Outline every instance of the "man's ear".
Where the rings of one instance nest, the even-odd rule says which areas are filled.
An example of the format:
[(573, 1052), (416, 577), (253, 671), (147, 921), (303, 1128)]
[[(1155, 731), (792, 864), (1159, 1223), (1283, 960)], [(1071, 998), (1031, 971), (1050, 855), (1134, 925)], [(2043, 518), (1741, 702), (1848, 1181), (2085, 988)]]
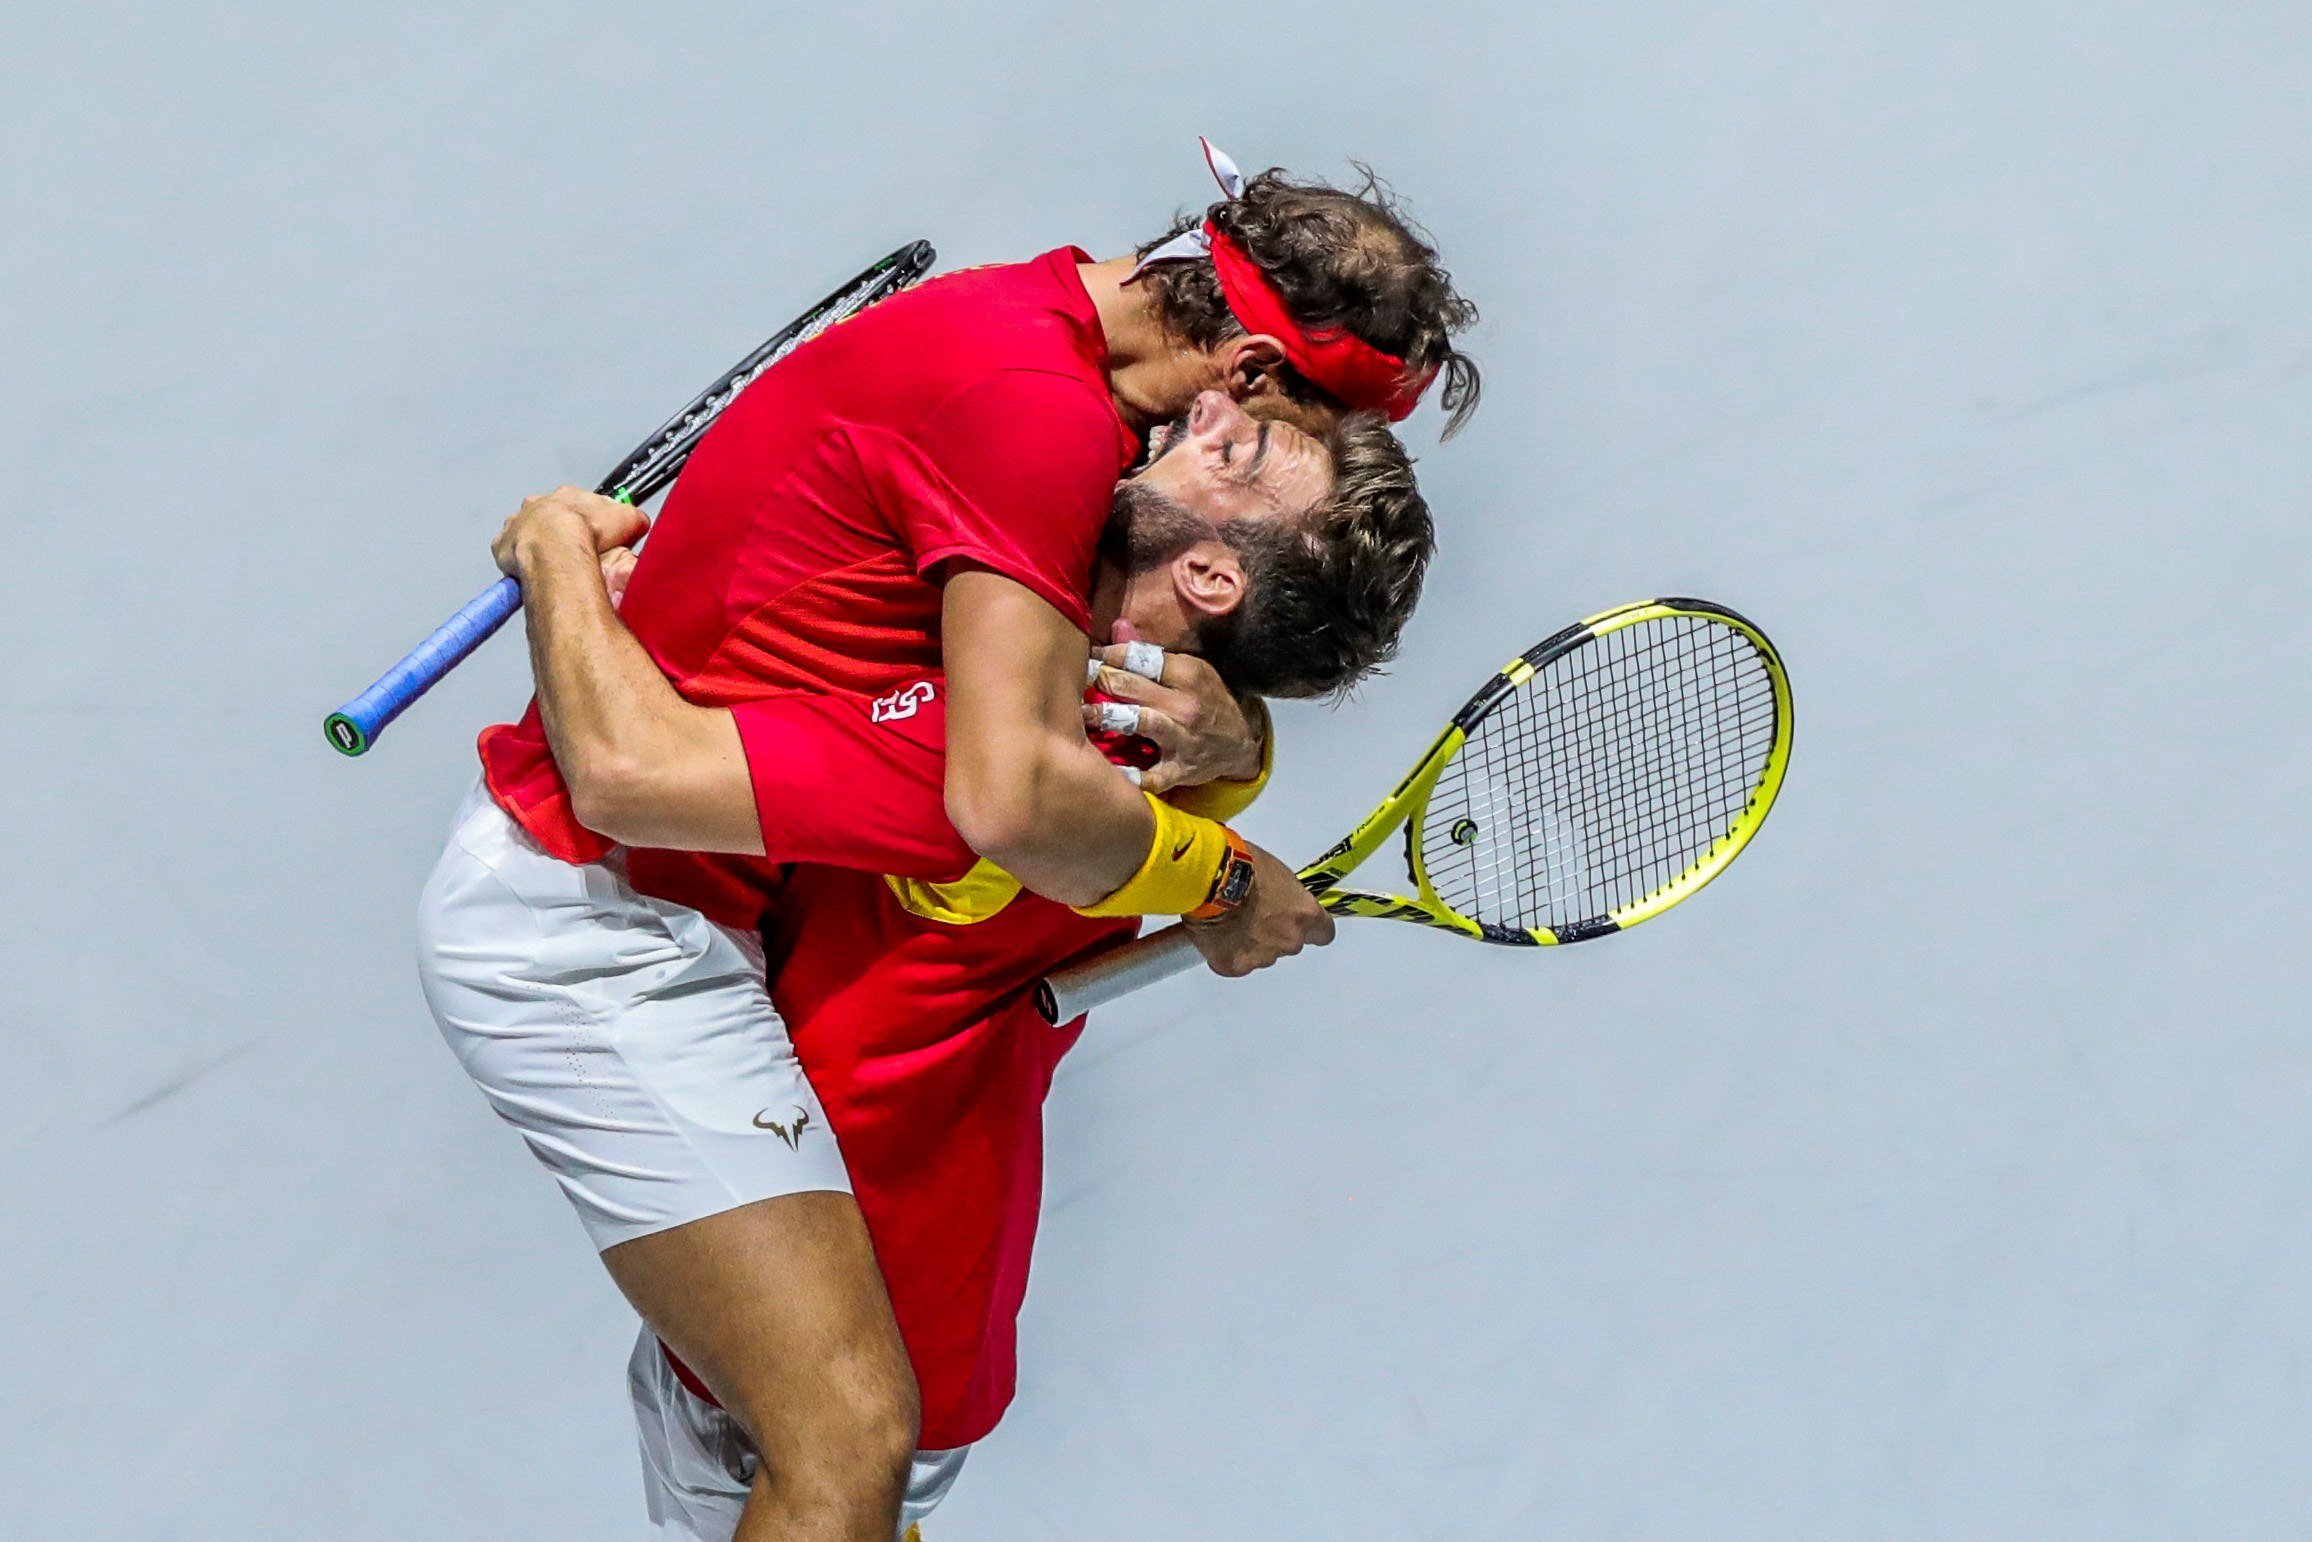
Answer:
[(1284, 348), (1275, 337), (1265, 334), (1251, 334), (1233, 338), (1222, 345), (1218, 353), (1223, 388), (1232, 399), (1241, 402), (1260, 395), (1282, 392), (1276, 371), (1286, 360)]
[(1191, 544), (1172, 559), (1170, 566), (1175, 594), (1184, 616), (1198, 622), (1216, 620), (1234, 612), (1245, 601), (1246, 577), (1238, 552), (1224, 541), (1208, 538)]

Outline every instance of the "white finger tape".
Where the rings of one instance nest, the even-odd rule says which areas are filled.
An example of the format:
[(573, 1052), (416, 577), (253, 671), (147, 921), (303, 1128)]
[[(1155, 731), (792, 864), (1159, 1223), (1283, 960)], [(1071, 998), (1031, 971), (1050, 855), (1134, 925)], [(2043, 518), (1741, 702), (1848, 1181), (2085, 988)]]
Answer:
[(1098, 657), (1095, 655), (1087, 659), (1086, 687), (1097, 685), (1102, 665)]
[(1154, 681), (1162, 681), (1165, 661), (1165, 650), (1157, 645), (1141, 641), (1134, 641), (1126, 645), (1124, 668), (1129, 672)]
[(1121, 765), (1116, 767), (1134, 788), (1142, 787), (1143, 773), (1140, 768), (1127, 765)]
[(1099, 704), (1100, 728), (1107, 732), (1123, 734), (1136, 734), (1140, 727), (1142, 710), (1138, 705), (1118, 702), (1104, 702)]

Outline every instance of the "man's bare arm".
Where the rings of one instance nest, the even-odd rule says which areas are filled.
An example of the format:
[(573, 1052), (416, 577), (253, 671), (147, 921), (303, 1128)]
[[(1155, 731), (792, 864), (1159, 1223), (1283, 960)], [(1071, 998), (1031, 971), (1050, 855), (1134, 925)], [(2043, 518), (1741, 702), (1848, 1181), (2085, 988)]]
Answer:
[(546, 735), (581, 825), (621, 844), (758, 855), (764, 850), (751, 779), (735, 720), (729, 710), (699, 707), (681, 697), (613, 609), (599, 553), (637, 541), (647, 524), (639, 510), (569, 488), (526, 501), (494, 546), (501, 568), (521, 580), (534, 677)]
[[(1012, 580), (975, 569), (949, 578), (943, 606), (944, 648), (950, 684), (946, 801), (950, 818), (968, 845), (1040, 894), (1073, 906), (1096, 905), (1133, 879), (1150, 855), (1156, 825), (1146, 800), (1084, 739), (1080, 705), (1087, 641), (1051, 606)], [(1251, 847), (1256, 877), (1241, 906), (1216, 920), (1193, 925), (1190, 934), (1215, 970), (1239, 975), (1333, 938), (1333, 921), (1277, 858)]]
[(946, 807), (964, 842), (1035, 891), (1066, 905), (1091, 905), (1117, 891), (1147, 860), (1155, 826), (1145, 799), (1086, 741), (1080, 716), (1088, 641), (1066, 617), (1022, 584), (991, 572), (971, 568), (950, 576), (943, 593), (943, 651), (949, 686)]

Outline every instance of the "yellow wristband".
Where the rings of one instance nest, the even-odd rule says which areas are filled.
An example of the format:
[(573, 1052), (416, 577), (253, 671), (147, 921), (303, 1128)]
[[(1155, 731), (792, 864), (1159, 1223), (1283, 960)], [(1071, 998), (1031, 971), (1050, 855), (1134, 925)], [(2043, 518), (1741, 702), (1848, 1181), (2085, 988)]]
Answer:
[(1141, 867), (1124, 885), (1096, 904), (1077, 908), (1080, 914), (1095, 917), (1151, 915), (1186, 915), (1204, 904), (1232, 851), (1224, 825), (1180, 810), (1152, 795), (1146, 795), (1155, 820), (1155, 838)]

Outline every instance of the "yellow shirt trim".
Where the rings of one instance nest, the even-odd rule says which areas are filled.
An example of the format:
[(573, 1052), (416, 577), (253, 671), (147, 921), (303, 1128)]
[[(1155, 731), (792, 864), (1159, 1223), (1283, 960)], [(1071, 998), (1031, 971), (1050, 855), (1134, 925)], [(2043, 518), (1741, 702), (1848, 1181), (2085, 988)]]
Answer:
[(1018, 880), (991, 862), (981, 858), (963, 878), (944, 884), (887, 875), (883, 879), (903, 908), (924, 919), (950, 925), (970, 925), (990, 918), (1005, 908), (1022, 889)]

